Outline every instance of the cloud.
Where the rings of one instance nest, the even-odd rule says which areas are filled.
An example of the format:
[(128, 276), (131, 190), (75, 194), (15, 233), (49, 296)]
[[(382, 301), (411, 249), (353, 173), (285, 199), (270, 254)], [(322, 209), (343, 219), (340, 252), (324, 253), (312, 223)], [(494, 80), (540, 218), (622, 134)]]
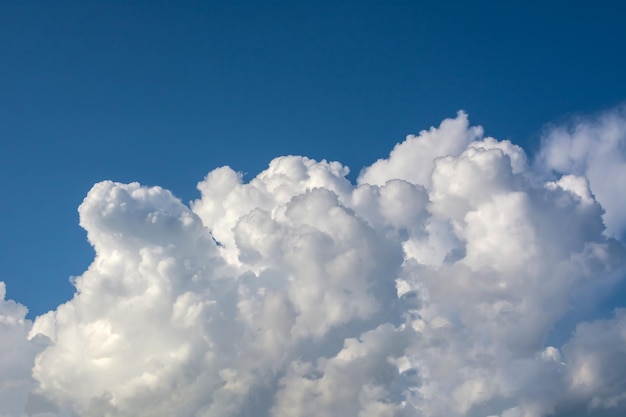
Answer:
[(553, 127), (545, 137), (538, 161), (541, 168), (553, 171), (560, 175), (570, 173), (586, 177), (597, 199), (606, 211), (603, 216), (609, 236), (625, 238), (626, 234), (626, 180), (626, 107), (621, 107), (611, 111), (603, 113), (593, 118), (580, 118), (565, 126)]
[(434, 161), (439, 157), (448, 156), (456, 156), (462, 152), (470, 142), (483, 136), (483, 130), (481, 126), (470, 127), (467, 114), (460, 110), (456, 118), (444, 120), (438, 128), (432, 127), (428, 131), (424, 130), (418, 135), (408, 135), (405, 141), (396, 145), (392, 151), (388, 159), (380, 159), (371, 166), (364, 169), (359, 176), (358, 182), (377, 185), (383, 185), (390, 179), (401, 179), (412, 183), (426, 186), (430, 184)]
[(10, 300), (5, 300), (5, 284), (0, 281), (0, 342), (0, 393), (0, 415), (19, 415), (25, 407), (29, 391), (34, 385), (29, 370), (32, 365), (36, 352), (26, 339), (32, 323), (25, 319), (27, 309), (23, 306)]
[[(462, 113), (397, 145), (389, 156), (362, 170), (356, 185), (345, 179), (349, 169), (341, 164), (295, 156), (279, 157), (249, 182), (227, 166), (213, 170), (197, 185), (201, 196), (188, 207), (163, 188), (105, 181), (95, 185), (79, 208), (80, 222), (96, 252), (94, 262), (75, 282), (74, 298), (29, 323), (24, 306), (1, 299), (0, 318), (0, 416), (184, 416), (207, 417), (242, 416), (281, 417), (330, 416), (526, 417), (584, 415), (603, 417), (626, 412), (624, 313), (619, 309), (614, 318), (578, 323), (576, 331), (563, 345), (549, 346), (545, 342), (563, 318), (580, 308), (581, 289), (602, 295), (623, 276), (626, 251), (618, 233), (622, 219), (615, 197), (606, 197), (588, 167), (601, 162), (589, 156), (571, 158), (562, 164), (556, 156), (572, 154), (573, 140), (556, 140), (549, 134), (538, 160), (530, 163), (521, 147), (485, 136), (481, 127), (470, 127), (466, 113)], [(575, 154), (608, 156), (620, 149), (619, 133), (605, 133), (603, 118), (599, 127), (587, 127), (608, 150)], [(612, 194), (625, 193), (618, 182)]]
[(578, 401), (586, 400), (589, 410), (623, 410), (626, 402), (626, 379), (623, 371), (626, 366), (626, 309), (616, 309), (614, 318), (579, 324), (573, 337), (563, 348), (567, 365), (567, 381), (571, 393)]

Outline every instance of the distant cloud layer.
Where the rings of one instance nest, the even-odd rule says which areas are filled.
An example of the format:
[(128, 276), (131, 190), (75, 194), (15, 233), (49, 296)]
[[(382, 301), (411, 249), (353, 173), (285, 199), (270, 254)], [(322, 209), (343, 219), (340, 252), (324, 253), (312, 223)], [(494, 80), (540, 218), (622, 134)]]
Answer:
[(548, 132), (536, 160), (529, 162), (522, 148), (484, 135), (482, 127), (471, 127), (464, 112), (395, 146), (389, 156), (362, 170), (355, 186), (345, 178), (349, 170), (338, 162), (316, 161), (300, 156), (279, 157), (248, 183), (228, 166), (213, 170), (198, 185), (201, 196), (188, 207), (165, 189), (106, 181), (94, 185), (80, 207), (80, 222), (97, 254), (91, 266), (75, 280), (76, 292), (71, 300), (32, 322), (25, 319), (26, 308), (6, 298), (4, 284), (0, 282), (0, 417), (86, 417), (338, 417), (463, 417), (620, 416), (626, 413), (626, 312), (618, 308), (610, 318), (580, 322), (564, 344), (549, 347), (545, 342), (566, 315), (586, 307), (575, 303), (611, 290), (626, 274), (626, 116), (618, 110)]

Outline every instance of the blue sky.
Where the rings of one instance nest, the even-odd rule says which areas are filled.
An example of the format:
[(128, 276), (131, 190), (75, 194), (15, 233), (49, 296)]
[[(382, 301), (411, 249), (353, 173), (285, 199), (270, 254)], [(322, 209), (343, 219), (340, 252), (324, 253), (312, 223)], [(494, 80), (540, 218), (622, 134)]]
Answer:
[(594, 112), (617, 105), (626, 98), (623, 5), (618, 2), (481, 3), (469, 2), (300, 2), (296, 1), (180, 2), (3, 2), (0, 6), (0, 177), (4, 193), (0, 204), (0, 279), (7, 283), (8, 296), (28, 306), (33, 316), (54, 308), (72, 295), (69, 277), (83, 273), (94, 255), (79, 224), (76, 209), (94, 182), (106, 179), (164, 186), (186, 202), (199, 196), (194, 185), (212, 169), (227, 164), (253, 177), (275, 156), (294, 154), (339, 161), (351, 167), (353, 180), (361, 168), (384, 156), (409, 133), (417, 133), (463, 109), (492, 136), (512, 139), (532, 154), (545, 124), (563, 121), (576, 114)]

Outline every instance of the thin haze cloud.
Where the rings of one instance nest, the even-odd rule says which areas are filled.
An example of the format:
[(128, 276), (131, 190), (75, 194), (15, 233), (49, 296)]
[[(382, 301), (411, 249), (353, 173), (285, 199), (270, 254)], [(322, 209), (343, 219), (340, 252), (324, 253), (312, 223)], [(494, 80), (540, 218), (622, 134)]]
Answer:
[(0, 286), (0, 417), (134, 416), (259, 417), (349, 416), (372, 417), (469, 417), (614, 416), (626, 413), (626, 310), (580, 322), (565, 342), (555, 347), (545, 342), (566, 315), (584, 306), (572, 304), (572, 293), (587, 287), (591, 298), (619, 282), (625, 269), (626, 116), (619, 110), (548, 132), (536, 160), (528, 161), (522, 147), (486, 136), (481, 127), (471, 126), (464, 112), (399, 143), (388, 156), (361, 170), (356, 185), (347, 180), (348, 168), (337, 162), (318, 161), (300, 156), (281, 156), (249, 182), (228, 166), (212, 170), (198, 185), (200, 197), (187, 206), (166, 189), (105, 181), (94, 185), (79, 208), (80, 222), (97, 254), (91, 265), (75, 282), (74, 298), (32, 321), (26, 319), (26, 307), (5, 298), (4, 282)]

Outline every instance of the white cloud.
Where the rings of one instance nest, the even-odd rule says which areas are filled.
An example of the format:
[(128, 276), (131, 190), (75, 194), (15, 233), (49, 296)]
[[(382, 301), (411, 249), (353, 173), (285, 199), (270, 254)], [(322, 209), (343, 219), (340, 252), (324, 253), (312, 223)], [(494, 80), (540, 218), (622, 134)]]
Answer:
[(23, 416), (25, 411), (43, 417), (46, 411), (51, 412), (56, 416), (59, 409), (39, 395), (35, 382), (32, 377), (31, 370), (35, 357), (42, 349), (45, 343), (39, 336), (30, 341), (28, 335), (33, 323), (25, 318), (27, 311), (26, 307), (11, 300), (6, 300), (6, 290), (5, 283), (0, 280), (0, 416), (4, 417)]
[(626, 402), (626, 380), (624, 372), (626, 365), (626, 309), (617, 309), (613, 319), (600, 320), (588, 323), (582, 323), (578, 326), (572, 339), (563, 348), (567, 365), (567, 381), (571, 394), (579, 401), (583, 399), (588, 401), (588, 407), (592, 410), (624, 410)]
[(426, 186), (430, 184), (434, 162), (438, 158), (448, 156), (456, 156), (462, 152), (471, 141), (482, 139), (483, 130), (480, 126), (470, 127), (467, 114), (461, 111), (455, 119), (445, 119), (438, 128), (432, 127), (427, 131), (421, 131), (419, 135), (408, 135), (405, 141), (396, 145), (392, 151), (388, 159), (380, 159), (371, 166), (362, 170), (358, 180), (358, 184), (365, 184), (382, 185), (390, 179), (402, 179), (415, 184)]
[[(198, 186), (201, 196), (187, 208), (166, 189), (106, 181), (95, 185), (79, 208), (80, 221), (97, 253), (88, 270), (75, 280), (76, 293), (73, 299), (31, 322), (24, 319), (26, 309), (11, 301), (0, 302), (0, 400), (0, 416), (94, 416), (298, 417), (319, 416), (539, 417), (553, 414), (607, 416), (625, 411), (624, 313), (613, 319), (580, 324), (572, 339), (563, 346), (546, 346), (546, 337), (581, 297), (581, 287), (598, 294), (620, 279), (625, 251), (623, 242), (606, 237), (603, 224), (617, 199), (603, 200), (586, 168), (561, 163), (549, 155), (560, 155), (572, 143), (548, 140), (539, 164), (528, 164), (524, 150), (508, 142), (483, 137), (482, 127), (471, 127), (463, 112), (396, 146), (388, 157), (363, 170), (356, 186), (345, 178), (349, 170), (340, 164), (294, 156), (280, 157), (248, 183), (228, 166), (213, 170)], [(545, 180), (535, 166), (553, 167), (564, 175)], [(620, 227), (620, 213), (611, 227)]]
[(17, 415), (24, 409), (28, 394), (32, 386), (32, 380), (29, 370), (35, 355), (33, 349), (28, 345), (27, 336), (31, 323), (24, 318), (27, 311), (25, 307), (10, 300), (5, 300), (5, 283), (0, 281), (0, 342), (0, 376), (0, 415)]
[(579, 119), (565, 127), (555, 127), (546, 134), (540, 155), (539, 164), (543, 169), (551, 170), (559, 174), (569, 173), (584, 176), (589, 180), (591, 190), (607, 212), (603, 216), (609, 236), (625, 238), (626, 230), (626, 163), (626, 109), (622, 107), (612, 111), (604, 113), (595, 118)]

